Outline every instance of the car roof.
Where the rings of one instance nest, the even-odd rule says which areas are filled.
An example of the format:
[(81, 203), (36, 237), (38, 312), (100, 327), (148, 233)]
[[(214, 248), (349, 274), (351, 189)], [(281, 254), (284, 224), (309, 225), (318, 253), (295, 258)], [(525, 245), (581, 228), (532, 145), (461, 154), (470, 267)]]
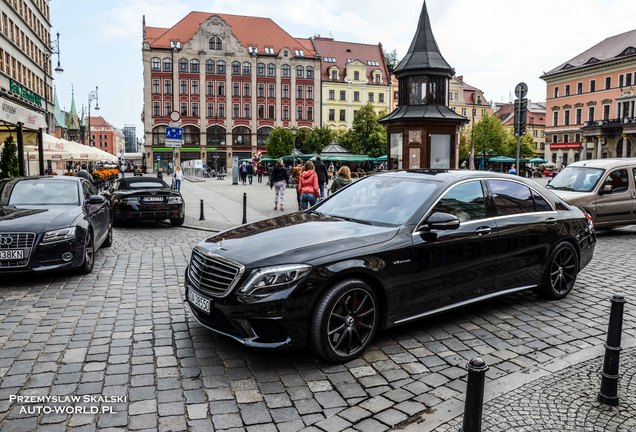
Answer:
[(526, 180), (522, 177), (514, 175), (488, 171), (466, 170), (416, 169), (418, 170), (392, 171), (380, 174), (382, 176), (388, 176), (406, 178), (420, 179), (442, 183), (452, 183), (463, 180), (472, 179), (498, 178), (507, 179), (516, 179), (525, 182)]
[(631, 165), (636, 166), (636, 158), (606, 158), (604, 159), (600, 159), (584, 160), (572, 163), (567, 166), (570, 167), (587, 167), (598, 168), (611, 169), (620, 166)]

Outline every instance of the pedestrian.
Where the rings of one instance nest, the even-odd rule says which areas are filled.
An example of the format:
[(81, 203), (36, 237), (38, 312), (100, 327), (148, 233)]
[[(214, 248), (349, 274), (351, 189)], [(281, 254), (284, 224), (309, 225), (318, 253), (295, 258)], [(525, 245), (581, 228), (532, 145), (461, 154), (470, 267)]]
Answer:
[(318, 181), (320, 192), (320, 197), (325, 196), (324, 192), (325, 186), (328, 180), (328, 174), (327, 169), (325, 165), (322, 161), (320, 156), (316, 157), (315, 171), (318, 177)]
[(315, 170), (315, 166), (311, 161), (307, 161), (304, 166), (303, 171), (300, 176), (298, 187), (301, 199), (301, 206), (303, 210), (305, 210), (314, 205), (318, 199), (322, 196), (320, 192), (318, 176)]
[(295, 190), (296, 188), (296, 193), (298, 208), (298, 210), (302, 210), (300, 197), (300, 193), (298, 187), (300, 180), (300, 176), (302, 172), (303, 168), (301, 159), (296, 159), (296, 163), (292, 171), (292, 179)]
[(511, 168), (508, 170), (508, 174), (516, 175), (517, 173), (517, 172), (515, 164), (512, 164)]
[(183, 172), (179, 164), (175, 166), (174, 177), (174, 186), (175, 190), (180, 191), (180, 187), (182, 183), (183, 179)]
[(247, 173), (247, 166), (246, 162), (243, 162), (240, 167), (239, 171), (240, 177), (240, 179), (243, 185), (247, 184), (246, 183)]
[(283, 159), (278, 159), (276, 164), (270, 176), (270, 189), (275, 187), (275, 205), (274, 210), (278, 210), (280, 204), (280, 210), (284, 212), (284, 205), (285, 191), (286, 187), (289, 182), (289, 177), (288, 173), (283, 164)]
[(248, 163), (246, 168), (247, 170), (247, 177), (249, 185), (252, 185), (254, 172), (254, 167), (252, 163)]
[(327, 168), (328, 177), (328, 181), (333, 179), (336, 173), (335, 168), (333, 163), (334, 162), (330, 163), (328, 169)]
[(87, 171), (87, 166), (85, 163), (81, 165), (81, 169), (75, 174), (78, 177), (84, 178), (90, 182), (92, 184), (94, 184), (94, 180), (92, 175)]
[(263, 165), (260, 161), (257, 165), (257, 181), (258, 183), (262, 183), (263, 175)]
[(119, 168), (120, 168), (120, 172), (122, 180), (124, 177), (125, 179), (125, 168), (123, 164), (121, 164)]
[(338, 190), (352, 182), (351, 173), (349, 167), (345, 165), (338, 170), (337, 175), (332, 184), (330, 190), (331, 193), (335, 193)]

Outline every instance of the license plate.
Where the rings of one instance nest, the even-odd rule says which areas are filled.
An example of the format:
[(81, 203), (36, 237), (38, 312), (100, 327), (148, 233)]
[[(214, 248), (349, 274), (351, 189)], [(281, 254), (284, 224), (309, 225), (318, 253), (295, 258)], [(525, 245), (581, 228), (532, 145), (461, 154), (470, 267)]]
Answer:
[(152, 197), (147, 197), (143, 198), (143, 201), (146, 202), (163, 202), (163, 197), (151, 196)]
[(211, 301), (201, 296), (192, 290), (190, 288), (188, 291), (188, 299), (194, 306), (203, 311), (209, 314), (211, 309)]
[(0, 251), (0, 259), (5, 260), (23, 259), (24, 255), (24, 251), (20, 249), (21, 250), (4, 250)]

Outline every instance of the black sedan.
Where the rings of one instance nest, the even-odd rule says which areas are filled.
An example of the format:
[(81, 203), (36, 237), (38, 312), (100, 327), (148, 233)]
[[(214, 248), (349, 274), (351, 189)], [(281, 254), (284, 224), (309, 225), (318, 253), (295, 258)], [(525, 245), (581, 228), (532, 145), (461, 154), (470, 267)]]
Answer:
[(52, 177), (24, 177), (0, 180), (0, 272), (39, 272), (75, 268), (84, 274), (90, 273), (94, 265), (95, 251), (101, 246), (112, 246), (112, 220), (109, 204), (90, 182), (78, 177)]
[(113, 183), (109, 191), (104, 194), (111, 203), (115, 226), (130, 221), (162, 221), (168, 219), (173, 226), (182, 226), (185, 218), (185, 205), (180, 192), (172, 189), (162, 179), (144, 176), (142, 177), (132, 177), (120, 178)]
[(349, 185), (308, 210), (237, 227), (204, 240), (195, 246), (185, 276), (186, 301), (197, 320), (207, 328), (231, 337), (248, 346), (271, 348), (309, 345), (315, 353), (329, 361), (346, 362), (359, 355), (370, 343), (377, 331), (479, 301), (532, 288), (546, 298), (561, 299), (573, 289), (578, 272), (592, 260), (596, 239), (590, 216), (533, 182), (512, 175), (463, 171), (392, 172), (366, 177)]

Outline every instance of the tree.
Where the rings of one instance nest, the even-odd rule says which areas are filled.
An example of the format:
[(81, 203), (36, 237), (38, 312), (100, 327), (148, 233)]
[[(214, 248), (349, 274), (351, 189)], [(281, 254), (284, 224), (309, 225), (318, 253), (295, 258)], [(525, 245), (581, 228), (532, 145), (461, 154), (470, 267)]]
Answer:
[[(534, 148), (534, 138), (530, 135), (526, 134), (521, 137), (520, 156), (522, 158), (533, 158), (535, 149)], [(516, 152), (516, 147), (514, 151)]]
[(382, 126), (378, 123), (378, 116), (370, 103), (368, 103), (360, 109), (354, 119), (352, 127), (350, 131), (350, 152), (357, 154), (364, 154), (373, 157), (377, 157), (386, 154), (387, 136), (386, 128)]
[(514, 137), (505, 128), (502, 123), (498, 118), (487, 114), (474, 125), (475, 155), (495, 156), (502, 155), (508, 155), (511, 150), (511, 146), (514, 141)]
[(19, 167), (17, 153), (17, 145), (13, 142), (13, 138), (10, 134), (6, 139), (3, 146), (2, 152), (0, 156), (0, 178), (15, 177), (19, 175)]
[(383, 52), (383, 56), (384, 54), (385, 61), (390, 72), (392, 72), (395, 67), (397, 66), (398, 62), (398, 57), (397, 52), (395, 49), (389, 52), (385, 50)]
[(317, 127), (311, 130), (307, 137), (307, 139), (303, 141), (302, 147), (298, 146), (297, 142), (297, 147), (301, 151), (306, 154), (320, 153), (323, 149), (333, 141), (334, 134), (329, 128), (325, 126), (320, 126), (322, 127)]
[(267, 156), (273, 158), (278, 158), (289, 155), (291, 154), (293, 146), (293, 136), (290, 129), (281, 127), (273, 128), (270, 133), (269, 139), (266, 145)]

